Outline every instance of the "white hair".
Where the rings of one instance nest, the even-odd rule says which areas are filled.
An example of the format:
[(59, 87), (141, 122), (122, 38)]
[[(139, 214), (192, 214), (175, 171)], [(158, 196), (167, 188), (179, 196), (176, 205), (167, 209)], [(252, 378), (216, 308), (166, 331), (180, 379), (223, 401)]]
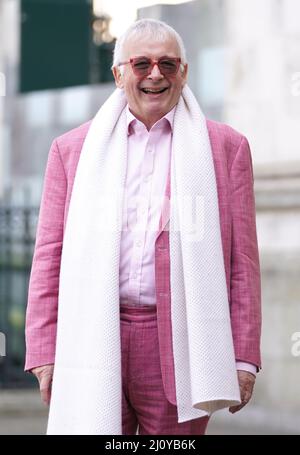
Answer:
[[(135, 22), (116, 40), (113, 57), (113, 64), (111, 68), (118, 66), (125, 58), (124, 54), (125, 46), (129, 40), (133, 40), (137, 41), (142, 38), (150, 36), (153, 41), (164, 41), (171, 37), (175, 39), (179, 48), (182, 65), (186, 64), (186, 50), (181, 36), (169, 25), (162, 21), (146, 18), (148, 19), (141, 19)], [(121, 74), (124, 67), (120, 67)]]

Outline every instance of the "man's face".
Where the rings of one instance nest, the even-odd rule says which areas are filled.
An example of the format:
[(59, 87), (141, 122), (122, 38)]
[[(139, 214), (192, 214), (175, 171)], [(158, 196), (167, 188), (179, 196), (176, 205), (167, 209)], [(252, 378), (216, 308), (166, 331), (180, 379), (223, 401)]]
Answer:
[[(187, 77), (187, 64), (185, 65), (183, 74), (180, 67), (176, 75), (172, 75), (164, 76), (159, 70), (158, 65), (154, 65), (151, 72), (148, 76), (140, 77), (135, 75), (130, 64), (127, 64), (123, 66), (124, 72), (122, 76), (117, 68), (113, 68), (113, 72), (117, 87), (124, 89), (128, 104), (132, 113), (150, 129), (153, 124), (172, 109), (178, 101)], [(133, 57), (139, 57), (144, 56), (157, 60), (161, 57), (165, 56), (172, 57), (180, 57), (180, 52), (176, 40), (170, 37), (165, 42), (153, 42), (146, 37), (136, 42), (128, 41), (125, 50), (124, 62)], [(142, 89), (163, 89), (167, 89), (160, 94), (146, 93)]]

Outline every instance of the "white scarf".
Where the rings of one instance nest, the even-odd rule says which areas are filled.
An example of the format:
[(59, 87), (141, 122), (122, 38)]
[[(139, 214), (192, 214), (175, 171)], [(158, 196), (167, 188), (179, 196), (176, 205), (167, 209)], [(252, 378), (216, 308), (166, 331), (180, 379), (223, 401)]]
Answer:
[[(122, 434), (121, 389), (121, 360), (119, 298), (119, 262), (122, 221), (122, 203), (125, 185), (127, 157), (126, 99), (122, 90), (116, 89), (100, 109), (91, 124), (82, 149), (74, 182), (64, 237), (61, 263), (56, 354), (47, 434)], [(212, 153), (205, 119), (190, 89), (186, 85), (178, 102), (174, 117), (171, 169), (170, 230), (170, 272), (172, 327), (178, 421), (182, 422), (209, 414), (219, 409), (241, 403), (236, 371), (221, 239), (216, 181)], [(189, 229), (189, 202), (195, 204), (198, 221), (194, 233)]]

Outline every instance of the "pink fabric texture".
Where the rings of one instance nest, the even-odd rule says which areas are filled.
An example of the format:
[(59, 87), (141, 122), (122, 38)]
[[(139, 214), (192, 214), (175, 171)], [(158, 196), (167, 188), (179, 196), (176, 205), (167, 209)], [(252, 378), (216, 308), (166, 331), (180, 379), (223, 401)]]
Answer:
[[(231, 316), (231, 321), (236, 360), (251, 363), (260, 368), (261, 293), (260, 272), (256, 230), (252, 163), (249, 145), (246, 138), (228, 126), (208, 120), (207, 124), (212, 150), (216, 176), (223, 252)], [(26, 354), (25, 371), (40, 365), (54, 363), (60, 262), (63, 237), (76, 169), (82, 146), (90, 124), (89, 122), (55, 139), (50, 149), (46, 171), (30, 280), (26, 321)], [(157, 322), (162, 379), (166, 397), (170, 403), (176, 404), (175, 382), (172, 344), (169, 239), (168, 226), (164, 221), (155, 241), (155, 280), (157, 311)], [(170, 195), (170, 179), (168, 179), (166, 194)]]
[(137, 425), (139, 428), (138, 435), (204, 435), (209, 418), (205, 417), (195, 419), (182, 423), (178, 423), (177, 407), (169, 402), (165, 396), (161, 373), (159, 350), (156, 309), (154, 305), (143, 305), (139, 307), (126, 306), (121, 304), (121, 338), (122, 360), (122, 435), (131, 435), (136, 434)]

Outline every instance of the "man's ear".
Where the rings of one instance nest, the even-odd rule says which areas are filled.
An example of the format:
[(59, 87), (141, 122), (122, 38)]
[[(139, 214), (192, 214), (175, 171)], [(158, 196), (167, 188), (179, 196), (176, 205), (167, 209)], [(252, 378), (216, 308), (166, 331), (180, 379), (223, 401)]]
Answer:
[(121, 89), (124, 87), (123, 81), (123, 77), (121, 73), (121, 72), (118, 67), (113, 67), (112, 70), (114, 76), (115, 82), (117, 87)]
[(187, 81), (188, 68), (188, 65), (189, 64), (185, 63), (181, 74), (182, 76), (182, 86), (183, 88)]

